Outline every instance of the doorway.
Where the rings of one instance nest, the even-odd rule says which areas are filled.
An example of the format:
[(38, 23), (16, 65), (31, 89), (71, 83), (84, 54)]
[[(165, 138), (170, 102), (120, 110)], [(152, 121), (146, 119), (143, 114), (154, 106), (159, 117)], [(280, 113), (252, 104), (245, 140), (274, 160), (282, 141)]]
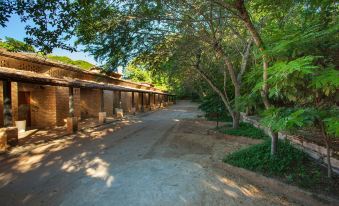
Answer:
[(30, 92), (26, 92), (20, 91), (18, 93), (18, 120), (26, 120), (26, 125), (27, 127), (31, 127), (31, 116), (30, 99)]

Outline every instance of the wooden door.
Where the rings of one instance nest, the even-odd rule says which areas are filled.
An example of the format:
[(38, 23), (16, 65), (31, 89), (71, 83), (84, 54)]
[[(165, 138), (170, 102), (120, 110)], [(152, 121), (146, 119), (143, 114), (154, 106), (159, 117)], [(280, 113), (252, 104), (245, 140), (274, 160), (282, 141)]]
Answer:
[(30, 92), (25, 92), (19, 91), (18, 94), (18, 120), (26, 120), (26, 126), (29, 127), (31, 126), (31, 116), (30, 99)]

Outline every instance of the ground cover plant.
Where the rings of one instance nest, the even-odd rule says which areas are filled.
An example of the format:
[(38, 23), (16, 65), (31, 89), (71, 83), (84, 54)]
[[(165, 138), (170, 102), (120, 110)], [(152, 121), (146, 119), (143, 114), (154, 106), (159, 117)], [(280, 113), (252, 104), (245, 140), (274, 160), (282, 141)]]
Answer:
[(251, 138), (256, 139), (267, 139), (269, 138), (262, 130), (255, 127), (248, 123), (241, 122), (239, 126), (239, 128), (231, 128), (227, 126), (221, 127), (218, 130), (223, 133), (225, 134), (238, 136), (242, 136)]
[(326, 169), (318, 164), (306, 154), (300, 150), (295, 148), (289, 143), (286, 141), (278, 141), (278, 149), (275, 156), (270, 156), (270, 140), (267, 140), (262, 143), (245, 148), (226, 156), (224, 162), (235, 166), (243, 168), (263, 174), (263, 175), (276, 178), (288, 183), (293, 184), (306, 189), (317, 192), (325, 192), (326, 194), (330, 194), (334, 196), (339, 194), (339, 179), (337, 175), (332, 178), (326, 177)]

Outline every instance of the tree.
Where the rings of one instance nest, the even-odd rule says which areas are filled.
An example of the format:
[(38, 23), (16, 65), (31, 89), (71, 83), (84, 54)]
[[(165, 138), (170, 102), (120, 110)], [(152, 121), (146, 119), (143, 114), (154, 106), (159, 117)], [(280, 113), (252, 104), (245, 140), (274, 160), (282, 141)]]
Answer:
[(35, 51), (34, 47), (25, 43), (26, 42), (19, 41), (13, 38), (7, 37), (5, 37), (5, 41), (0, 41), (0, 48), (3, 48), (9, 51), (14, 52), (35, 52)]
[(316, 60), (321, 61), (320, 57), (307, 56), (295, 59), (295, 60), (276, 63), (270, 70), (270, 78), (267, 80), (271, 88), (270, 93), (271, 97), (293, 103), (294, 107), (288, 107), (272, 108), (266, 112), (263, 123), (271, 128), (275, 131), (293, 130), (299, 128), (307, 128), (314, 127), (318, 129), (319, 135), (323, 140), (327, 150), (328, 177), (331, 177), (331, 168), (330, 153), (332, 145), (332, 139), (339, 136), (339, 108), (335, 105), (338, 101), (337, 89), (339, 86), (339, 72), (332, 67), (328, 68), (315, 65)]
[[(124, 66), (136, 58), (144, 60), (141, 65), (146, 70), (154, 72), (163, 72), (172, 88), (177, 88), (187, 82), (192, 86), (203, 79), (212, 90), (195, 89), (203, 93), (213, 91), (218, 95), (233, 118), (233, 126), (237, 127), (241, 105), (250, 105), (256, 108), (258, 114), (261, 109), (267, 110), (283, 108), (314, 108), (319, 102), (327, 102), (328, 88), (319, 89), (309, 86), (314, 79), (305, 73), (305, 65), (317, 66), (322, 72), (307, 71), (318, 77), (328, 72), (333, 75), (338, 65), (338, 3), (330, 0), (275, 1), (213, 0), (208, 1), (142, 0), (59, 1), (51, 0), (44, 4), (42, 1), (17, 1), (0, 3), (0, 10), (3, 14), (0, 20), (2, 27), (12, 13), (18, 13), (24, 22), (30, 17), (36, 25), (26, 28), (31, 40), (27, 40), (45, 51), (58, 47), (70, 49), (64, 42), (73, 34), (77, 35), (79, 44), (84, 44), (87, 51), (94, 55), (98, 60), (105, 61), (107, 70), (113, 70), (120, 66)], [(271, 153), (275, 155), (277, 136), (272, 137)], [(326, 129), (325, 114), (321, 121)], [(329, 101), (329, 104), (336, 105), (338, 101)], [(308, 63), (309, 57), (313, 57), (312, 64)], [(322, 124), (316, 124), (320, 130)], [(259, 104), (258, 95), (262, 100)], [(67, 22), (62, 20), (67, 16)], [(299, 97), (303, 101), (296, 101)]]
[(54, 48), (60, 48), (73, 51), (76, 49), (66, 42), (72, 38), (77, 21), (77, 17), (78, 11), (82, 6), (86, 5), (85, 1), (52, 0), (47, 1), (37, 0), (32, 1), (30, 0), (14, 0), (12, 1), (0, 1), (0, 26), (5, 27), (11, 15), (16, 14), (20, 17), (22, 22), (26, 22), (28, 24), (25, 28), (28, 37), (24, 38), (26, 43), (35, 47), (40, 51), (46, 54), (51, 53)]

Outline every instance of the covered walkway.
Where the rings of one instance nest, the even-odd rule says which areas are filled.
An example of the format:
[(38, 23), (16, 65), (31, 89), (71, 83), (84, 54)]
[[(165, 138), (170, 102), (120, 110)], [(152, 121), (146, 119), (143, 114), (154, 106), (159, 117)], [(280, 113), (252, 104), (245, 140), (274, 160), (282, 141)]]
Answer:
[(0, 111), (0, 128), (0, 135), (1, 139), (0, 144), (0, 150), (5, 151), (8, 145), (15, 146), (18, 142), (18, 133), (30, 129), (42, 129), (60, 127), (66, 127), (65, 131), (70, 134), (76, 132), (78, 128), (84, 125), (81, 121), (96, 118), (99, 123), (104, 123), (109, 119), (122, 117), (126, 114), (133, 114), (146, 111), (153, 110), (164, 107), (175, 102), (174, 96), (155, 88), (151, 84), (136, 83), (120, 79), (121, 75), (116, 73), (107, 74), (99, 73), (95, 70), (91, 71), (85, 71), (73, 66), (51, 61), (43, 58), (37, 55), (24, 53), (14, 53), (0, 50), (0, 91)]

